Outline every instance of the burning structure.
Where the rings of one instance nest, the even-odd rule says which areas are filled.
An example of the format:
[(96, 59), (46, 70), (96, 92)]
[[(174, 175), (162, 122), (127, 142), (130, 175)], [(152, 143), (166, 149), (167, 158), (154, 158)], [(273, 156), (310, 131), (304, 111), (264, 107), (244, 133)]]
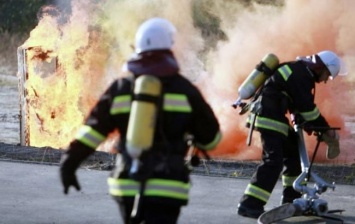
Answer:
[[(98, 28), (84, 23), (82, 19), (78, 24), (60, 22), (59, 13), (48, 13), (56, 10), (53, 6), (44, 7), (38, 26), (31, 32), (31, 36), (23, 45), (18, 48), (18, 69), (20, 100), (20, 137), (21, 145), (28, 145), (40, 147), (47, 146), (58, 148), (63, 148), (67, 146), (82, 123), (86, 115), (109, 80), (108, 76), (104, 75), (109, 52), (102, 40), (103, 36)], [(82, 29), (78, 29), (78, 26), (87, 25)], [(91, 22), (87, 19), (86, 23)]]
[[(46, 146), (65, 148), (73, 138), (88, 113), (100, 95), (113, 79), (122, 75), (121, 68), (124, 62), (132, 52), (131, 46), (137, 26), (148, 17), (159, 16), (167, 18), (175, 24), (181, 34), (177, 39), (175, 53), (182, 68), (181, 74), (194, 81), (211, 104), (219, 119), (224, 138), (213, 155), (243, 160), (260, 159), (260, 143), (256, 137), (251, 147), (246, 147), (247, 130), (245, 126), (245, 116), (239, 116), (231, 106), (237, 96), (238, 87), (265, 53), (274, 52), (283, 61), (292, 60), (297, 56), (305, 56), (324, 49), (333, 50), (351, 61), (355, 45), (351, 37), (355, 37), (352, 20), (354, 4), (331, 1), (324, 3), (317, 1), (286, 1), (280, 6), (256, 4), (243, 5), (240, 1), (205, 1), (183, 0), (178, 2), (155, 0), (147, 1), (77, 0), (72, 2), (70, 14), (66, 14), (51, 5), (44, 9), (40, 15), (38, 26), (31, 32), (30, 37), (18, 50), (18, 67), (21, 114), (21, 145)], [(345, 127), (344, 117), (352, 119), (354, 104), (347, 93), (351, 90), (354, 79), (350, 77), (335, 80), (317, 89), (316, 102), (322, 112), (330, 121), (332, 126), (339, 126), (343, 128), (341, 135), (347, 145), (340, 157), (344, 159), (354, 158), (347, 149), (353, 144)], [(214, 40), (213, 47), (209, 46), (213, 35), (205, 39), (196, 24), (212, 22), (204, 17), (203, 11), (207, 11), (220, 21), (219, 28), (226, 34), (226, 38)], [(351, 71), (353, 66), (350, 62), (347, 70)], [(309, 9), (318, 8), (317, 13)], [(191, 9), (195, 4), (196, 13)], [(295, 21), (295, 17), (304, 19)], [(322, 22), (316, 22), (322, 17)]]
[[(44, 126), (44, 120), (39, 113), (35, 111), (35, 105), (39, 103), (39, 96), (36, 89), (34, 87), (26, 86), (27, 81), (30, 75), (36, 74), (40, 73), (40, 78), (45, 78), (56, 73), (58, 65), (57, 57), (53, 55), (53, 51), (43, 52), (40, 47), (30, 47), (26, 49), (20, 47), (17, 52), (18, 56), (18, 67), (20, 98), (20, 144), (25, 146), (31, 145), (31, 137), (30, 135), (32, 126), (31, 123), (36, 124), (41, 131), (45, 131)], [(56, 119), (56, 112), (52, 110), (51, 115), (51, 119)], [(28, 96), (34, 96), (33, 100), (29, 100)], [(31, 120), (36, 119), (34, 123)], [(37, 141), (33, 139), (35, 142)]]

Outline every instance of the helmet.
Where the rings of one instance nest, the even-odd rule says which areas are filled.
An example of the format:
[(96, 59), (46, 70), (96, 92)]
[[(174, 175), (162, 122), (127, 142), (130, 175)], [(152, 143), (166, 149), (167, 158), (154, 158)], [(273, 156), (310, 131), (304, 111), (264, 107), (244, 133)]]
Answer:
[(146, 21), (139, 27), (135, 37), (135, 52), (140, 53), (153, 50), (158, 50), (171, 49), (174, 42), (174, 35), (176, 32), (176, 28), (168, 20), (161, 18), (153, 18)]
[(340, 59), (334, 52), (330, 51), (324, 51), (317, 53), (317, 54), (320, 58), (324, 64), (328, 69), (331, 75), (331, 79), (333, 79), (339, 74), (341, 65), (341, 61)]

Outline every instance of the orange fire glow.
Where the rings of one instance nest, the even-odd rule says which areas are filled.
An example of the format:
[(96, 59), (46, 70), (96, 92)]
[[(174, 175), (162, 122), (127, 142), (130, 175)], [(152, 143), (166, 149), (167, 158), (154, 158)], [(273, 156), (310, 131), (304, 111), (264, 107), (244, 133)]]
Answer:
[[(254, 131), (253, 146), (247, 147), (245, 143), (248, 131), (245, 127), (246, 115), (241, 116), (230, 106), (238, 96), (237, 91), (238, 87), (254, 67), (266, 53), (275, 53), (281, 61), (293, 60), (298, 56), (304, 56), (326, 49), (332, 50), (340, 54), (348, 65), (349, 72), (355, 65), (351, 62), (354, 57), (355, 42), (354, 16), (355, 3), (346, 0), (330, 1), (307, 0), (287, 1), (281, 6), (253, 4), (247, 7), (236, 1), (219, 1), (207, 0), (206, 4), (209, 11), (221, 20), (221, 28), (229, 39), (219, 41), (217, 46), (206, 52), (209, 42), (204, 39), (198, 29), (194, 27), (191, 6), (193, 0), (169, 1), (120, 1), (108, 0), (97, 3), (83, 0), (73, 1), (71, 16), (65, 23), (59, 21), (60, 13), (56, 15), (44, 14), (37, 26), (31, 33), (30, 37), (21, 48), (41, 50), (27, 50), (27, 66), (28, 78), (26, 82), (27, 100), (29, 113), (30, 141), (32, 146), (49, 146), (64, 149), (74, 137), (83, 120), (104, 90), (112, 80), (123, 75), (120, 70), (124, 61), (132, 52), (131, 46), (136, 29), (144, 19), (154, 16), (164, 17), (172, 21), (179, 30), (174, 50), (182, 69), (181, 73), (195, 82), (212, 106), (220, 122), (223, 134), (222, 142), (211, 155), (215, 157), (230, 158), (240, 160), (250, 160), (259, 159), (261, 150), (258, 133)], [(345, 124), (344, 117), (348, 116), (353, 117), (354, 102), (349, 96), (355, 79), (349, 75), (317, 86), (316, 101), (322, 113), (332, 126), (342, 126), (341, 137), (348, 140), (354, 133)], [(354, 162), (354, 155), (349, 148), (354, 143), (345, 139), (342, 153), (337, 162)], [(307, 142), (310, 146), (310, 154), (315, 144), (314, 138), (307, 136)], [(319, 153), (318, 161), (325, 162), (324, 153)], [(57, 64), (55, 70), (46, 69), (53, 63)]]

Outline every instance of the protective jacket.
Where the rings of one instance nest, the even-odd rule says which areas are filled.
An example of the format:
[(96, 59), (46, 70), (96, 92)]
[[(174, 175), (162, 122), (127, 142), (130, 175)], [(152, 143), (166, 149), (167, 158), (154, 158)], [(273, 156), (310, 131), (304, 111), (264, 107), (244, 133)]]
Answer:
[(266, 81), (264, 86), (261, 90), (260, 95), (253, 104), (250, 116), (248, 118), (247, 126), (250, 125), (255, 117), (254, 129), (260, 131), (263, 149), (262, 159), (263, 163), (258, 167), (257, 171), (253, 176), (242, 198), (241, 203), (248, 206), (262, 208), (267, 202), (284, 166), (286, 166), (282, 173), (282, 181), (284, 188), (283, 197), (292, 200), (301, 195), (292, 188), (293, 182), (301, 172), (301, 169), (297, 144), (297, 138), (286, 116), (288, 112), (291, 113), (301, 115), (302, 120), (307, 121), (308, 125), (314, 126), (328, 127), (329, 125), (319, 111), (314, 102), (314, 98), (316, 77), (303, 61), (294, 61), (280, 64), (272, 76)]
[(189, 172), (185, 165), (184, 157), (187, 151), (186, 134), (192, 135), (197, 147), (204, 150), (214, 149), (221, 137), (218, 122), (210, 106), (206, 103), (198, 89), (185, 78), (178, 73), (178, 67), (175, 59), (170, 51), (160, 51), (158, 52), (150, 52), (138, 55), (130, 60), (126, 66), (133, 76), (117, 79), (104, 93), (88, 117), (84, 126), (80, 129), (80, 133), (71, 144), (67, 153), (70, 154), (80, 147), (82, 151), (94, 151), (106, 138), (113, 131), (117, 129), (121, 137), (118, 146), (119, 157), (121, 161), (117, 163), (108, 180), (109, 191), (112, 196), (130, 200), (139, 192), (141, 183), (139, 179), (132, 178), (129, 174), (129, 169), (132, 161), (125, 148), (125, 139), (133, 94), (135, 76), (146, 74), (158, 76), (163, 86), (158, 118), (152, 148), (142, 154), (140, 160), (142, 164), (141, 174), (145, 179), (145, 185), (144, 194), (146, 202), (169, 203), (179, 205), (187, 204), (190, 185), (189, 180)]
[[(258, 111), (255, 122), (255, 128), (281, 133), (282, 135), (287, 136), (289, 129), (289, 122), (286, 116), (287, 112), (295, 114), (299, 114), (308, 125), (319, 127), (329, 127), (328, 123), (321, 114), (314, 102), (315, 84), (316, 78), (310, 69), (300, 60), (281, 64), (275, 72), (266, 82), (262, 90), (260, 99), (258, 99), (261, 103), (261, 107)], [(250, 123), (250, 117), (247, 122)]]

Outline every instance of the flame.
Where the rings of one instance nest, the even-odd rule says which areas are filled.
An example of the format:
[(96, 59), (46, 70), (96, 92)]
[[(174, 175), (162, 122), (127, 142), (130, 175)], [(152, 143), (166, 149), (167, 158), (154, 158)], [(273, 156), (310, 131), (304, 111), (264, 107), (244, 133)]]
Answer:
[[(237, 88), (266, 53), (275, 53), (282, 61), (293, 60), (298, 56), (304, 56), (326, 49), (332, 50), (340, 54), (348, 66), (349, 71), (353, 68), (355, 28), (352, 22), (354, 3), (348, 0), (331, 0), (324, 2), (313, 0), (285, 1), (283, 5), (243, 4), (237, 1), (219, 1), (207, 0), (202, 3), (194, 0), (170, 1), (157, 0), (145, 1), (120, 1), (108, 0), (99, 2), (79, 0), (71, 3), (71, 15), (52, 6), (55, 13), (44, 13), (38, 24), (22, 47), (27, 50), (27, 66), (28, 78), (26, 82), (27, 104), (29, 112), (30, 144), (34, 146), (50, 146), (64, 149), (74, 137), (78, 129), (104, 89), (115, 79), (123, 75), (120, 69), (125, 60), (133, 53), (131, 46), (134, 40), (134, 34), (140, 23), (146, 19), (155, 16), (167, 18), (176, 25), (178, 32), (174, 50), (182, 69), (181, 73), (194, 82), (209, 102), (218, 117), (223, 135), (222, 142), (212, 154), (216, 157), (231, 158), (241, 160), (259, 159), (261, 154), (261, 145), (258, 133), (254, 133), (253, 144), (249, 148), (245, 145), (248, 130), (245, 126), (246, 115), (241, 116), (230, 106), (237, 97)], [(354, 104), (348, 93), (351, 89), (355, 79), (349, 75), (317, 86), (316, 102), (320, 110), (332, 126), (342, 127), (341, 137), (347, 139), (351, 133), (345, 123), (344, 117), (353, 115)], [(192, 3), (207, 11), (220, 20), (220, 28), (227, 38), (220, 40), (213, 40), (203, 37), (200, 31), (195, 26), (191, 7)], [(340, 162), (352, 162), (354, 157), (350, 150), (351, 141), (344, 141), (345, 147), (339, 159)], [(307, 143), (311, 149), (315, 145), (314, 138), (307, 137)], [(325, 162), (324, 156), (319, 156), (317, 160)], [(54, 62), (56, 69), (50, 69)]]
[[(89, 16), (85, 8), (73, 5), (73, 22), (62, 24), (58, 24), (58, 18), (47, 14), (43, 16), (38, 25), (31, 33), (31, 36), (22, 47), (27, 50), (27, 66), (28, 78), (26, 81), (27, 102), (29, 110), (28, 126), (30, 130), (30, 144), (34, 146), (50, 146), (60, 148), (66, 147), (71, 139), (72, 139), (88, 113), (97, 100), (99, 95), (106, 86), (109, 77), (105, 76), (105, 67), (109, 58), (108, 45), (101, 43), (106, 43), (105, 36), (97, 29), (90, 24)], [(51, 67), (50, 64), (54, 64), (55, 68), (46, 72), (46, 67)]]

